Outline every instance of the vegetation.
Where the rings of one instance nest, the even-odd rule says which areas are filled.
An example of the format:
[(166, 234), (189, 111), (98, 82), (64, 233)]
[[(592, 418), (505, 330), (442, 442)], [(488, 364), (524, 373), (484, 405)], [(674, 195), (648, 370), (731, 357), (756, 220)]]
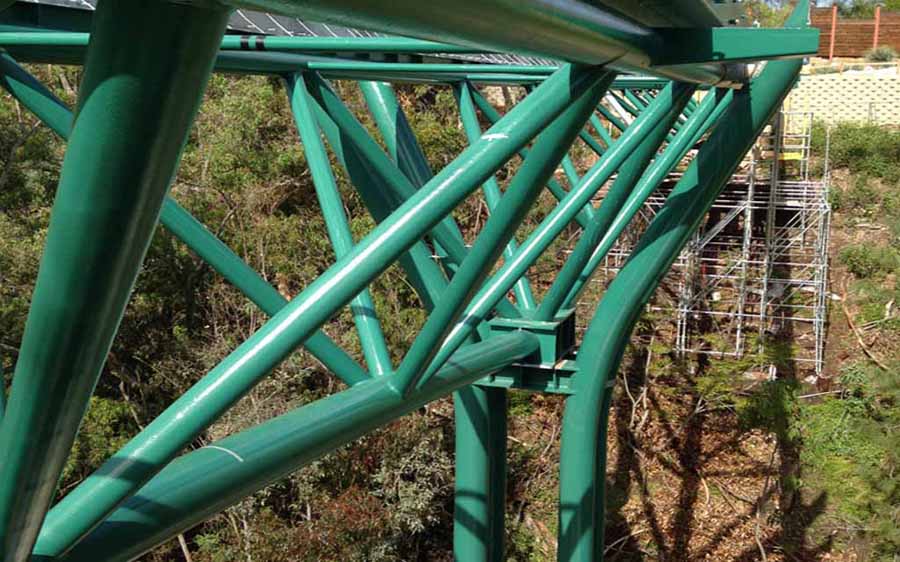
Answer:
[(875, 63), (892, 62), (897, 58), (897, 51), (888, 45), (882, 45), (867, 51), (864, 55), (866, 61)]

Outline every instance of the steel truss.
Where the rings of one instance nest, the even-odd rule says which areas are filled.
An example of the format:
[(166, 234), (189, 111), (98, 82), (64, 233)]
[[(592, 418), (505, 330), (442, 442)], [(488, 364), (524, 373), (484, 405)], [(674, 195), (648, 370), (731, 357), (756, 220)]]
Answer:
[[(801, 2), (783, 30), (723, 28), (708, 4), (698, 0), (675, 1), (649, 18), (630, 3), (534, 2), (387, 2), (263, 0), (228, 1), (100, 0), (86, 33), (84, 18), (17, 3), (0, 29), (0, 83), (10, 94), (68, 142), (48, 235), (0, 433), (0, 523), (4, 562), (129, 560), (306, 464), (428, 402), (454, 392), (456, 416), (455, 557), (465, 561), (502, 560), (505, 478), (506, 390), (511, 387), (567, 394), (560, 467), (559, 560), (584, 561), (603, 559), (605, 431), (615, 374), (635, 323), (663, 275), (675, 261), (796, 79), (804, 55), (816, 52), (817, 33), (806, 28), (808, 4)], [(289, 302), (167, 194), (188, 132), (211, 71), (282, 76), (335, 253), (336, 263)], [(53, 506), (57, 483), (158, 220), (269, 315), (270, 319), (79, 486)], [(186, 454), (180, 452), (301, 344), (348, 387), (337, 393)], [(442, 170), (431, 171), (389, 83), (409, 81), (453, 87), (470, 145)], [(367, 287), (394, 262), (400, 265), (430, 315), (398, 365), (392, 364)], [(703, 139), (593, 312), (580, 344), (574, 337), (572, 309), (611, 248), (653, 193)], [(420, 38), (368, 37), (337, 40), (222, 36), (236, 6)], [(20, 61), (84, 64), (78, 107), (73, 112), (22, 68)], [(378, 225), (358, 243), (352, 240), (329, 160), (329, 151), (344, 170)], [(552, 285), (543, 295), (527, 281), (528, 269), (574, 223), (584, 230)], [(450, 54), (501, 50), (564, 61), (541, 66), (433, 61), (422, 54)], [(320, 328), (346, 305), (352, 310), (363, 351), (363, 364), (337, 346)], [(386, 151), (359, 122), (328, 82), (333, 79), (358, 80)], [(480, 189), (491, 215), (468, 246), (450, 212)], [(477, 83), (526, 85), (530, 94), (502, 115), (481, 96)], [(514, 237), (517, 229), (544, 188), (560, 201), (524, 239)], [(586, 170), (567, 156), (576, 141), (597, 155)], [(521, 160), (507, 186), (499, 186), (494, 175), (513, 158)], [(772, 59), (750, 80), (740, 62)], [(621, 76), (636, 70), (656, 76), (648, 79)], [(692, 98), (699, 87), (712, 88), (700, 102)], [(590, 205), (600, 189), (607, 190), (602, 205)]]

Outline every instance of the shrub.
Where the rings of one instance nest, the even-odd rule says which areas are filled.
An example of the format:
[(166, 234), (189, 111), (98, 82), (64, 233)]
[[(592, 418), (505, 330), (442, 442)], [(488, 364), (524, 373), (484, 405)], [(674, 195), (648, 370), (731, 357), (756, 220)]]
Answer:
[(885, 45), (881, 45), (866, 52), (864, 56), (866, 61), (875, 63), (882, 62), (891, 62), (897, 58), (897, 53), (891, 46)]
[(877, 247), (862, 245), (851, 245), (842, 249), (839, 255), (840, 262), (844, 264), (851, 273), (858, 278), (864, 278), (879, 277), (896, 269), (900, 263), (900, 257), (895, 249), (886, 247)]
[[(881, 178), (894, 182), (900, 180), (900, 132), (872, 124), (845, 122), (831, 128), (829, 156), (831, 168), (847, 168), (851, 173), (868, 175), (874, 178)], [(819, 156), (824, 156), (826, 140), (826, 126), (818, 122), (813, 129), (811, 142), (814, 153)]]

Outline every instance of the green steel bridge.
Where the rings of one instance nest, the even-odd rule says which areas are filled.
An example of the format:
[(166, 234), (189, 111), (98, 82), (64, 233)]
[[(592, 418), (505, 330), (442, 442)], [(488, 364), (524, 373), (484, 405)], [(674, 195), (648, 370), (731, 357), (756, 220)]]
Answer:
[[(68, 143), (40, 269), (0, 430), (0, 558), (4, 561), (128, 561), (319, 457), (437, 398), (454, 395), (456, 434), (454, 557), (463, 562), (503, 560), (507, 390), (513, 388), (567, 395), (561, 439), (558, 560), (572, 562), (603, 560), (605, 445), (611, 393), (625, 345), (645, 303), (740, 161), (797, 79), (803, 57), (817, 51), (817, 31), (807, 27), (808, 3), (802, 0), (781, 30), (729, 26), (729, 4), (692, 0), (629, 2), (622, 0), (431, 0), (128, 0), (11, 2), (0, 1), (0, 81), (8, 93)], [(211, 72), (273, 75), (283, 78), (335, 255), (335, 263), (290, 302), (167, 194)], [(57, 484), (158, 221), (271, 318), (80, 485), (54, 505)], [(188, 453), (184, 449), (287, 356), (303, 346), (345, 384), (347, 389)], [(422, 82), (454, 89), (469, 146), (442, 170), (431, 170), (390, 84)], [(694, 157), (595, 310), (580, 343), (574, 336), (572, 312), (588, 280), (648, 196), (699, 145)], [(392, 364), (367, 285), (397, 262), (427, 309), (427, 320), (398, 365)], [(527, 279), (528, 269), (568, 225), (578, 223), (582, 234), (547, 292), (538, 300)], [(77, 108), (68, 108), (19, 63), (84, 64)], [(329, 154), (343, 167), (378, 226), (353, 242)], [(319, 328), (347, 305), (353, 312), (365, 362), (356, 361)], [(479, 189), (491, 214), (470, 246), (465, 244), (451, 211)], [(334, 79), (358, 81), (385, 148), (368, 133), (330, 85)], [(477, 84), (526, 85), (530, 94), (502, 115), (478, 90)], [(525, 239), (515, 239), (516, 230), (544, 188), (559, 202)], [(568, 155), (574, 143), (585, 143), (598, 157), (589, 170), (579, 174)], [(507, 188), (501, 191), (494, 174), (515, 157), (521, 159)], [(599, 102), (609, 96), (630, 115), (627, 121)], [(606, 184), (609, 190), (598, 208), (590, 200)]]

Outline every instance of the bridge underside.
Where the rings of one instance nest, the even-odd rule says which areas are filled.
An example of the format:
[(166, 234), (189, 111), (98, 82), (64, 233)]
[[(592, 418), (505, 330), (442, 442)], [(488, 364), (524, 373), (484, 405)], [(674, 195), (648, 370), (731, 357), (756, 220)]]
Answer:
[[(465, 2), (237, 0), (228, 1), (100, 0), (94, 11), (72, 9), (20, 1), (0, 13), (0, 86), (68, 143), (45, 248), (0, 433), (0, 556), (8, 562), (129, 560), (353, 439), (442, 396), (455, 393), (457, 454), (454, 550), (459, 561), (503, 560), (507, 388), (567, 394), (561, 446), (558, 558), (567, 561), (602, 561), (606, 424), (615, 374), (633, 327), (652, 293), (797, 78), (803, 56), (817, 51), (817, 33), (806, 28), (808, 4), (802, 1), (783, 29), (726, 27), (711, 5), (701, 0), (655, 3), (641, 11), (628, 2)], [(272, 75), (283, 79), (336, 261), (290, 302), (167, 194), (211, 72)], [(158, 221), (271, 318), (64, 499), (53, 505), (60, 476)], [(182, 451), (285, 358), (303, 346), (347, 386), (345, 390), (191, 452)], [(452, 89), (470, 146), (441, 170), (432, 170), (390, 85), (407, 81)], [(428, 314), (425, 324), (394, 365), (368, 287), (393, 264), (399, 264)], [(576, 340), (572, 315), (589, 281), (639, 210), (690, 151), (692, 157), (598, 304), (593, 302), (584, 335)], [(69, 108), (19, 65), (30, 62), (85, 65), (77, 108)], [(528, 269), (574, 224), (581, 234), (550, 288), (541, 293), (529, 284)], [(331, 162), (345, 173), (378, 225), (357, 242), (353, 240)], [(333, 315), (349, 305), (354, 317), (364, 361), (350, 356), (320, 329)], [(358, 82), (381, 139), (374, 138), (331, 86), (332, 79)], [(491, 213), (478, 232), (465, 240), (451, 212), (477, 191)], [(513, 106), (496, 109), (482, 92), (484, 84), (522, 86), (529, 93)], [(545, 189), (559, 202), (526, 237), (515, 235)], [(289, 32), (298, 25), (345, 25), (331, 37)], [(593, 152), (589, 169), (578, 169), (570, 155), (576, 150)], [(512, 160), (515, 173), (501, 184), (496, 174)], [(601, 189), (607, 190), (599, 207), (591, 203)]]

